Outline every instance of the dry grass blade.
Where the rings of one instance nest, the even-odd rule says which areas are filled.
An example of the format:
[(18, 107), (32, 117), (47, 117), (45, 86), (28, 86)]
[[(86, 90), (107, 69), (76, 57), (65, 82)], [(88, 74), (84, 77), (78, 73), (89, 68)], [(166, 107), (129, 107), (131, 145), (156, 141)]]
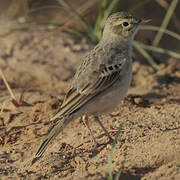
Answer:
[[(32, 47), (36, 47), (36, 46), (40, 44), (38, 43), (44, 40), (44, 39), (48, 39), (52, 34), (60, 30), (61, 31), (67, 31), (71, 32), (71, 30), (72, 29), (68, 28), (69, 26), (73, 24), (74, 20), (71, 15), (67, 15), (66, 17), (63, 17), (63, 20), (62, 25), (59, 25), (54, 28), (53, 31), (49, 32), (48, 36), (47, 34), (43, 36), (40, 40), (41, 41), (35, 42), (30, 46)], [(77, 11), (77, 12), (80, 16), (84, 16), (88, 11), (90, 9), (94, 6), (95, 2), (95, 0), (90, 0), (92, 1), (88, 1), (85, 3), (81, 5), (83, 6), (78, 7), (76, 11)], [(30, 10), (29, 9), (29, 13), (33, 13), (32, 12), (40, 10), (42, 7), (38, 8)], [(54, 8), (58, 8), (60, 9), (63, 7), (59, 6), (54, 6)], [(75, 35), (76, 32), (79, 36), (79, 33), (76, 31), (72, 31)], [(52, 8), (52, 6), (50, 7), (49, 5), (49, 8)], [(49, 24), (52, 25), (54, 24)]]
[(11, 96), (13, 105), (16, 107), (18, 107), (21, 103), (18, 101), (17, 100), (9, 84), (8, 83), (7, 78), (6, 78), (4, 73), (3, 72), (1, 68), (0, 69), (0, 74), (9, 92)]
[[(94, 1), (90, 0), (92, 1), (87, 1), (87, 2), (83, 4), (78, 8), (76, 10), (79, 15), (83, 17), (88, 11), (90, 9), (94, 6), (95, 2), (96, 1)], [(67, 17), (69, 18), (65, 19), (65, 22), (62, 27), (66, 27), (72, 24), (74, 20), (74, 19), (71, 18), (73, 17)]]
[(96, 41), (96, 38), (93, 33), (93, 28), (79, 15), (76, 10), (73, 9), (68, 3), (63, 0), (57, 0), (64, 8), (66, 10), (70, 13), (71, 13), (72, 16), (77, 19), (82, 26), (86, 31), (88, 35), (90, 38), (91, 39), (95, 41)]
[(94, 34), (97, 38), (97, 42), (98, 41), (101, 39), (102, 35), (102, 30), (105, 24), (106, 20), (110, 14), (116, 10), (117, 6), (117, 4), (121, 1), (119, 0), (112, 0), (108, 5), (108, 1), (106, 0), (103, 0), (99, 1), (99, 6), (98, 15), (94, 29)]
[[(114, 156), (116, 145), (117, 147), (118, 139), (119, 135), (123, 128), (123, 124), (125, 123), (125, 121), (121, 123), (120, 126), (121, 127), (119, 127), (114, 140), (112, 146), (109, 156), (108, 162), (109, 166), (108, 179), (109, 180), (113, 180), (113, 166), (112, 168), (113, 162), (113, 154)], [(123, 166), (122, 166), (116, 176), (119, 177), (120, 177), (120, 175), (122, 171)]]
[(136, 41), (135, 44), (137, 44), (143, 48), (147, 50), (148, 50), (164, 54), (166, 54), (174, 58), (180, 59), (180, 54), (170, 50), (161, 48), (159, 47), (152, 46), (141, 43)]
[(31, 9), (27, 11), (25, 16), (27, 16), (27, 15), (41, 10), (48, 9), (61, 9), (60, 6), (50, 5), (48, 6), (43, 6)]
[(94, 30), (94, 32), (99, 39), (100, 39), (102, 35), (102, 31), (104, 24), (102, 23), (103, 21), (105, 10), (107, 8), (108, 2), (107, 0), (101, 0), (100, 2), (99, 0), (98, 14), (95, 25)]
[(124, 169), (124, 162), (123, 162), (117, 173), (115, 177), (115, 180), (119, 180), (123, 169)]
[(106, 20), (110, 14), (111, 14), (115, 7), (120, 1), (121, 0), (115, 0), (111, 1), (111, 2), (107, 9), (106, 9), (104, 13), (104, 17), (101, 23), (103, 24), (101, 25), (104, 25)]
[(140, 44), (135, 41), (133, 41), (133, 44), (137, 51), (141, 54), (143, 55), (141, 56), (145, 56), (144, 57), (147, 61), (153, 68), (153, 69), (157, 71), (159, 68), (159, 67), (154, 60), (145, 49), (144, 49), (139, 45)]
[(159, 31), (167, 34), (170, 36), (174, 37), (175, 39), (180, 40), (180, 35), (172, 31), (165, 29), (150, 25), (144, 25), (140, 26), (140, 29), (145, 30)]
[[(164, 0), (156, 0), (156, 1), (160, 6), (166, 10), (168, 10), (169, 6), (169, 4)], [(173, 13), (172, 20), (174, 23), (174, 24), (179, 31), (180, 31), (180, 24), (179, 20), (176, 16), (175, 13)]]
[[(169, 7), (169, 8), (160, 27), (162, 29), (166, 29), (170, 20), (177, 5), (179, 1), (180, 0), (173, 0), (170, 6)], [(159, 31), (158, 32), (154, 39), (152, 44), (154, 45), (152, 46), (158, 46), (159, 43), (163, 35), (163, 32)]]

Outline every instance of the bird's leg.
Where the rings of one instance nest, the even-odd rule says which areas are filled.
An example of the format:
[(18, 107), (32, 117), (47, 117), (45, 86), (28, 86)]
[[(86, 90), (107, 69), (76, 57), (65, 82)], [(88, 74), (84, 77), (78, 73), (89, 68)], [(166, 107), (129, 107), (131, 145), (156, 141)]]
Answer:
[(112, 141), (113, 143), (113, 139), (105, 128), (100, 120), (98, 115), (94, 115), (95, 120), (97, 121), (105, 133), (108, 137), (111, 143)]
[(86, 126), (89, 131), (93, 141), (95, 145), (98, 145), (98, 143), (95, 138), (89, 126), (88, 121), (88, 116), (87, 115), (83, 115), (82, 118), (82, 120), (85, 126)]

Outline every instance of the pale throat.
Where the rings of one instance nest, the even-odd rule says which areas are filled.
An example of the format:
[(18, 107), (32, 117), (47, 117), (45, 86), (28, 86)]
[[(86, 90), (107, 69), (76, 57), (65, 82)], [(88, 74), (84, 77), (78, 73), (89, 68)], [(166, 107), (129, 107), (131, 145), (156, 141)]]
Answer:
[(106, 44), (107, 44), (112, 47), (119, 47), (117, 48), (122, 49), (120, 50), (127, 53), (127, 54), (131, 56), (132, 52), (132, 40), (129, 39), (125, 39), (121, 37), (117, 36), (112, 36), (112, 34), (108, 36), (105, 36), (101, 39), (100, 44), (102, 44), (104, 46)]

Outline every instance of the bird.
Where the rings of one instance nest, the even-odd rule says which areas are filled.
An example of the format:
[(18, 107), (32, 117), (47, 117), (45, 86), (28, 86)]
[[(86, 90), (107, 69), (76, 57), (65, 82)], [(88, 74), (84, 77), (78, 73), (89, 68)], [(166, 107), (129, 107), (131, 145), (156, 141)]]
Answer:
[(53, 126), (49, 133), (40, 146), (33, 158), (33, 162), (34, 162), (41, 157), (50, 143), (67, 125), (78, 117), (82, 117), (83, 121), (89, 130), (94, 141), (96, 141), (88, 124), (88, 116), (92, 114), (110, 140), (113, 140), (99, 118), (99, 115), (104, 114), (108, 114), (114, 111), (114, 109), (118, 106), (125, 96), (132, 80), (132, 42), (139, 26), (144, 20), (124, 11), (114, 13), (108, 17), (105, 23), (101, 39), (97, 45), (88, 53), (84, 57), (74, 76), (69, 90), (65, 96), (63, 103), (55, 116), (49, 120), (53, 122)]

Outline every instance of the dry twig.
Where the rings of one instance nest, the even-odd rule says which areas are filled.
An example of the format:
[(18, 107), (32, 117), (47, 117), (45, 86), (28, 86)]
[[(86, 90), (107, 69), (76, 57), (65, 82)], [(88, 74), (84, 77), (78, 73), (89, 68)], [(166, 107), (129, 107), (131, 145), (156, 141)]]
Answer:
[(0, 67), (0, 74), (2, 78), (2, 79), (6, 86), (9, 92), (12, 99), (11, 100), (11, 101), (15, 107), (17, 107), (21, 105), (21, 102), (17, 100), (8, 82), (6, 77), (5, 76), (5, 75)]

